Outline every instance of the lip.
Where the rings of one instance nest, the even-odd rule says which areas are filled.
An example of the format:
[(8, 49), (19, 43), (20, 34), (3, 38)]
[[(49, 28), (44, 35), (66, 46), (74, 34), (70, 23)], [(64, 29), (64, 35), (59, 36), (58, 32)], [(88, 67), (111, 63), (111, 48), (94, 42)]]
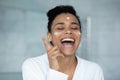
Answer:
[[(62, 47), (67, 48), (73, 48), (75, 44), (75, 38), (73, 37), (64, 37), (60, 39), (60, 44), (61, 42)], [(65, 40), (63, 39), (71, 40), (71, 43), (63, 43), (62, 40)], [(68, 44), (68, 46), (65, 45)], [(70, 47), (70, 45), (71, 45), (71, 46)]]

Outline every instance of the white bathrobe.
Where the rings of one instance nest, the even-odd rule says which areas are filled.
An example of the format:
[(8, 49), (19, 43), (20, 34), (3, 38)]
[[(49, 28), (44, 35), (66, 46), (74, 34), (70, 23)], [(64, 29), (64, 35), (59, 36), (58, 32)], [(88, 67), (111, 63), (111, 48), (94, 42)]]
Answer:
[[(63, 73), (49, 68), (49, 64), (47, 54), (45, 53), (44, 55), (33, 58), (30, 58), (24, 61), (26, 62), (23, 63), (22, 70), (23, 80), (68, 80), (68, 75)], [(103, 72), (102, 71), (101, 67), (97, 64), (83, 59), (78, 57), (77, 55), (77, 59), (78, 63), (75, 70), (73, 77), (73, 79), (71, 80), (104, 80)]]

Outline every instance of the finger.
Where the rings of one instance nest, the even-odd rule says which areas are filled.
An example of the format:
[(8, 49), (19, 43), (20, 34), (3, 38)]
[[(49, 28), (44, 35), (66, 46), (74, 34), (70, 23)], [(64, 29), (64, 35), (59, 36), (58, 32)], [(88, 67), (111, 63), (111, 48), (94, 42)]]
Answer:
[(42, 36), (42, 40), (44, 44), (47, 51), (49, 51), (52, 47), (48, 42), (44, 36)]
[[(60, 52), (58, 49), (55, 51), (50, 53), (49, 56), (49, 57), (54, 59), (60, 56), (63, 57), (65, 56), (61, 53)], [(52, 54), (51, 55), (51, 53), (52, 53)]]
[(48, 54), (49, 56), (55, 54), (56, 51), (59, 51), (58, 47), (56, 46), (52, 47), (48, 52)]
[(48, 55), (50, 55), (54, 54), (55, 51), (59, 51), (59, 48), (56, 46), (52, 47), (48, 52)]
[(59, 57), (65, 58), (63, 57), (65, 56), (61, 53), (59, 52), (55, 52), (57, 53), (52, 56), (52, 57), (56, 59)]
[(59, 50), (55, 49), (54, 50), (50, 50), (48, 53), (49, 58), (50, 57), (54, 55), (59, 53)]

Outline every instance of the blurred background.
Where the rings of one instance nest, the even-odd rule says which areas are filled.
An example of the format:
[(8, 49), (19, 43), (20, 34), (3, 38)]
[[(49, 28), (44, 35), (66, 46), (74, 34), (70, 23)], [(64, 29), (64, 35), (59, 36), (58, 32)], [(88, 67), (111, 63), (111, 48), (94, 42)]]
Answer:
[(79, 56), (88, 60), (96, 62), (101, 66), (104, 72), (105, 80), (120, 80), (120, 69), (119, 71), (120, 65), (120, 35), (120, 0), (0, 0), (0, 80), (22, 80), (22, 75), (21, 70), (23, 61), (28, 58), (38, 56), (44, 54), (45, 50), (44, 46), (40, 37), (42, 35), (46, 36), (47, 28), (47, 19), (46, 12), (57, 5), (73, 5), (77, 12), (80, 17), (82, 24), (82, 28), (83, 32), (82, 36), (82, 40), (81, 44), (78, 49), (77, 54)]

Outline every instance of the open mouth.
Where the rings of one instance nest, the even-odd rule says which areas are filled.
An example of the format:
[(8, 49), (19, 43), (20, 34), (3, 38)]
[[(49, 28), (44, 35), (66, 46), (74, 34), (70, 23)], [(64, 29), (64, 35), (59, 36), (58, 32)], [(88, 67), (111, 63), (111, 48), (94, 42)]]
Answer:
[(63, 47), (69, 48), (74, 46), (75, 40), (74, 38), (63, 38), (62, 40), (61, 38), (61, 43)]

